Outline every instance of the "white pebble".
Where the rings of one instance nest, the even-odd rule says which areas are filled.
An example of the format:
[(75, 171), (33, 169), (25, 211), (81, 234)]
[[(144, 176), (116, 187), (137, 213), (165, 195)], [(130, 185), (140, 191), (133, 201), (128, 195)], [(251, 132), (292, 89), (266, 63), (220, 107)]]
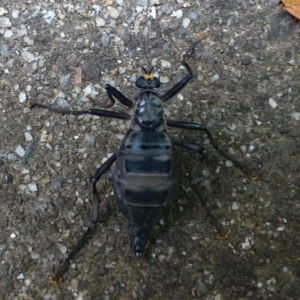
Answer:
[(219, 79), (219, 75), (217, 74), (216, 74), (212, 77), (212, 81), (215, 81)]
[(179, 10), (175, 11), (172, 12), (171, 16), (178, 18), (181, 18), (183, 14), (183, 12), (180, 8)]
[(250, 145), (248, 149), (249, 152), (253, 152), (255, 150), (255, 146), (254, 145)]
[(16, 235), (17, 234), (13, 233), (9, 236), (12, 238), (16, 238)]
[(111, 18), (116, 19), (119, 17), (120, 13), (118, 10), (112, 7), (111, 8), (109, 12)]
[(119, 74), (124, 74), (126, 70), (126, 68), (124, 67), (119, 67)]
[(114, 127), (118, 125), (117, 121), (114, 120), (110, 122), (110, 124), (113, 128)]
[(228, 126), (230, 130), (234, 131), (236, 128), (236, 124), (232, 123), (234, 124), (232, 124)]
[(124, 134), (115, 134), (116, 138), (119, 140), (123, 140), (124, 138)]
[(59, 249), (63, 255), (64, 254), (67, 252), (67, 247), (65, 246), (60, 246)]
[(246, 145), (242, 145), (240, 148), (243, 153), (245, 153), (247, 149)]
[(239, 205), (235, 200), (232, 204), (232, 210), (238, 210), (239, 209)]
[(11, 12), (13, 18), (15, 19), (19, 17), (19, 10), (13, 10), (12, 13)]
[(38, 253), (34, 252), (31, 253), (31, 258), (34, 260), (36, 260), (40, 258), (40, 255)]
[(136, 9), (137, 14), (138, 13), (142, 13), (143, 11), (143, 7), (141, 6), (137, 6)]
[(277, 105), (276, 101), (272, 98), (269, 99), (269, 104), (270, 104), (272, 108), (276, 108), (277, 106)]
[(22, 28), (24, 29), (20, 29), (14, 36), (13, 39), (16, 39), (27, 35), (28, 32), (26, 28)]
[(185, 29), (187, 29), (189, 27), (190, 23), (190, 19), (188, 18), (184, 18), (182, 24)]
[(35, 192), (38, 191), (37, 185), (34, 183), (32, 183), (28, 185), (28, 187), (31, 192)]
[(164, 68), (170, 68), (171, 64), (170, 62), (165, 60), (161, 60), (161, 66)]
[(21, 157), (24, 157), (25, 153), (25, 152), (24, 148), (20, 145), (19, 144), (16, 148), (15, 152), (17, 152), (15, 153)]
[(25, 286), (27, 286), (27, 287), (31, 285), (31, 280), (30, 279), (26, 279), (24, 282)]
[(103, 18), (99, 17), (97, 17), (96, 20), (96, 25), (97, 27), (101, 27), (105, 25), (105, 20)]
[(30, 63), (31, 62), (36, 60), (38, 58), (34, 58), (36, 57), (31, 53), (25, 50), (26, 51), (22, 51), (22, 57)]
[(228, 167), (232, 167), (233, 165), (232, 161), (228, 160), (225, 161), (225, 166)]
[(264, 285), (263, 284), (262, 282), (258, 282), (257, 285), (258, 288), (260, 288)]
[(0, 7), (0, 16), (1, 16), (5, 14), (9, 12), (4, 8), (4, 7)]
[(12, 37), (13, 33), (11, 30), (6, 30), (4, 34), (4, 38), (8, 38)]
[(31, 141), (33, 139), (32, 135), (28, 132), (26, 132), (24, 133), (26, 141)]
[(298, 120), (300, 119), (300, 113), (298, 112), (294, 113), (292, 113), (291, 116), (293, 119)]
[(169, 80), (168, 76), (164, 76), (160, 77), (160, 82), (164, 84), (165, 83), (169, 82)]
[(24, 274), (22, 273), (20, 273), (17, 277), (18, 280), (23, 280), (24, 278)]
[(0, 28), (8, 28), (12, 26), (12, 23), (11, 23), (9, 18), (5, 17), (1, 17), (3, 18), (0, 18)]
[(83, 89), (84, 96), (82, 97), (82, 101), (87, 102), (91, 100), (89, 98), (95, 99), (99, 93), (95, 90), (94, 86), (90, 85), (87, 86), (87, 87)]
[(26, 96), (25, 92), (21, 92), (19, 95), (19, 102), (22, 103), (26, 100), (27, 96)]

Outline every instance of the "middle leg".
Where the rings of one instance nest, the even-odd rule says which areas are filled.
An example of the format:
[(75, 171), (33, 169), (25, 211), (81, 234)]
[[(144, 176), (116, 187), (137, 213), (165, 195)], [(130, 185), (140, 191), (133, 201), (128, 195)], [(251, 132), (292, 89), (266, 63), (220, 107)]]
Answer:
[(180, 128), (184, 129), (195, 130), (199, 130), (204, 131), (207, 135), (210, 142), (212, 146), (218, 153), (224, 157), (229, 160), (242, 170), (246, 170), (249, 171), (246, 165), (232, 157), (226, 152), (222, 149), (219, 146), (208, 129), (207, 129), (205, 124), (195, 123), (191, 122), (179, 121), (167, 120), (167, 126)]

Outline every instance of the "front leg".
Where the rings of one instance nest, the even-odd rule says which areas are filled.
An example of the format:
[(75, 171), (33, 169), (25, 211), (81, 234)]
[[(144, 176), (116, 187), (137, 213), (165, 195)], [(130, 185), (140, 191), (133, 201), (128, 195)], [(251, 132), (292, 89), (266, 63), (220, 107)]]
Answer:
[(125, 113), (111, 111), (98, 109), (80, 110), (74, 110), (73, 108), (69, 107), (62, 107), (49, 105), (45, 105), (31, 101), (28, 102), (28, 107), (31, 108), (35, 108), (35, 107), (39, 108), (43, 108), (48, 110), (54, 112), (62, 114), (67, 114), (78, 115), (89, 114), (98, 116), (103, 117), (112, 118), (123, 119), (127, 120), (131, 119), (131, 116)]

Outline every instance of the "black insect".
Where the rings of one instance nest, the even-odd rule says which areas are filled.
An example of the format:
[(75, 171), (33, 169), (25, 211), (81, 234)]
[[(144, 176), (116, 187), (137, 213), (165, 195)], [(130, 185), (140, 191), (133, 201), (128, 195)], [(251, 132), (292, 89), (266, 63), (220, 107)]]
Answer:
[[(117, 199), (117, 205), (129, 222), (135, 254), (138, 258), (142, 256), (153, 227), (168, 210), (177, 193), (178, 187), (174, 149), (175, 145), (201, 154), (204, 158), (208, 157), (208, 153), (202, 146), (188, 142), (184, 140), (171, 137), (167, 132), (167, 127), (176, 127), (185, 129), (205, 131), (213, 148), (226, 158), (234, 162), (238, 166), (242, 168), (242, 164), (231, 157), (219, 148), (212, 136), (204, 124), (180, 121), (166, 120), (163, 114), (163, 103), (167, 101), (183, 88), (193, 77), (191, 69), (184, 59), (182, 63), (188, 72), (186, 76), (162, 96), (157, 90), (160, 86), (160, 80), (152, 75), (152, 68), (149, 72), (143, 68), (145, 74), (137, 79), (136, 86), (141, 89), (136, 95), (133, 102), (123, 95), (120, 91), (108, 84), (105, 86), (108, 96), (114, 104), (115, 98), (126, 106), (133, 109), (133, 116), (124, 113), (97, 109), (92, 109), (84, 111), (78, 111), (68, 108), (48, 106), (32, 102), (29, 103), (30, 107), (41, 107), (57, 113), (79, 115), (88, 114), (112, 118), (130, 120), (130, 128), (124, 138), (120, 147), (96, 172), (92, 179), (93, 189), (93, 225), (99, 221), (99, 196), (96, 185), (101, 176), (116, 162), (116, 166), (111, 177), (113, 184), (114, 193)], [(53, 279), (56, 283), (70, 262), (82, 246), (87, 236), (93, 228), (91, 225), (77, 244)]]

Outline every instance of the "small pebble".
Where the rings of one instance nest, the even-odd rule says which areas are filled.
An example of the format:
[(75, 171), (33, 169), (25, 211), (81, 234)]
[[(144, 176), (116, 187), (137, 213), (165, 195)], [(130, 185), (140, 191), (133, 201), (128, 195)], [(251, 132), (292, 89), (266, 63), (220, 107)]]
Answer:
[(148, 6), (148, 0), (136, 0), (136, 3), (134, 3), (138, 6)]
[(24, 274), (22, 273), (20, 273), (17, 277), (18, 280), (23, 280), (24, 278)]
[(8, 13), (8, 12), (4, 7), (0, 7), (0, 16), (1, 16)]
[(257, 287), (260, 288), (263, 286), (263, 283), (259, 282), (258, 281)]
[(202, 295), (201, 294), (203, 295), (207, 293), (208, 291), (207, 287), (204, 282), (200, 279), (196, 281), (195, 289), (196, 289), (198, 295)]
[(28, 185), (28, 187), (31, 192), (35, 192), (38, 191), (37, 185), (34, 183), (32, 183)]
[(0, 17), (0, 28), (8, 28), (12, 26), (12, 23), (11, 23), (9, 18), (5, 17)]
[(106, 47), (108, 46), (110, 39), (109, 35), (107, 33), (103, 32), (102, 37), (102, 45)]
[(215, 300), (222, 300), (222, 298), (221, 294), (217, 294), (214, 299)]
[(11, 38), (13, 36), (13, 32), (10, 30), (6, 30), (4, 34), (4, 38)]
[(189, 27), (190, 23), (190, 19), (188, 18), (184, 18), (182, 24), (185, 29), (187, 29)]
[(228, 160), (225, 161), (225, 166), (228, 167), (232, 167), (233, 165), (232, 161)]
[(298, 112), (294, 112), (296, 113), (292, 113), (291, 116), (292, 118), (296, 120), (300, 120), (300, 113)]
[(228, 126), (230, 130), (234, 131), (236, 128), (236, 124), (232, 124)]
[(40, 259), (40, 255), (37, 253), (36, 252), (32, 252), (31, 254), (31, 258), (34, 260), (36, 260)]
[(277, 105), (276, 101), (272, 98), (269, 99), (269, 104), (270, 104), (272, 108), (276, 108), (277, 106)]
[(74, 81), (76, 85), (81, 85), (82, 83), (82, 69), (81, 67), (77, 67), (76, 69), (75, 67), (74, 74)]
[(119, 67), (119, 74), (124, 74), (126, 70), (126, 68), (124, 67)]
[(60, 87), (62, 88), (66, 88), (70, 79), (71, 75), (72, 74), (66, 74), (68, 75), (64, 75), (60, 76), (59, 83), (60, 83)]
[(63, 255), (64, 254), (67, 252), (67, 247), (62, 245), (62, 246), (59, 247), (59, 249)]
[(175, 11), (172, 12), (171, 16), (178, 18), (181, 18), (183, 14), (183, 12), (180, 8), (179, 10)]
[(97, 27), (101, 27), (105, 25), (105, 20), (103, 18), (99, 17), (97, 17), (96, 20), (96, 25)]
[(19, 102), (21, 103), (25, 102), (27, 97), (25, 93), (26, 92), (21, 92), (19, 95)]
[(17, 152), (15, 153), (21, 157), (24, 157), (25, 153), (25, 152), (24, 148), (20, 145), (19, 144), (16, 148), (15, 152)]
[(136, 9), (137, 14), (138, 13), (142, 13), (143, 11), (143, 7), (141, 6), (137, 6)]
[(24, 59), (30, 63), (31, 62), (36, 60), (37, 59), (33, 54), (28, 51), (24, 50), (21, 54)]
[(13, 9), (11, 13), (13, 18), (16, 19), (20, 16), (19, 15), (20, 11), (15, 9), (14, 10)]
[(73, 279), (71, 281), (71, 286), (74, 291), (77, 291), (78, 287), (78, 280), (74, 279)]
[(247, 149), (246, 145), (242, 145), (240, 148), (243, 153), (245, 153)]
[(232, 204), (232, 210), (238, 210), (239, 209), (239, 205), (235, 200)]
[(26, 132), (24, 133), (26, 141), (31, 141), (33, 139), (32, 135), (28, 132)]
[(165, 60), (161, 60), (161, 66), (164, 68), (170, 68), (171, 64), (170, 62)]
[(110, 17), (114, 19), (117, 19), (119, 17), (120, 13), (116, 8), (111, 7), (111, 9), (109, 11)]
[(212, 80), (213, 82), (219, 79), (219, 75), (217, 74), (215, 74), (212, 78)]
[(163, 84), (169, 82), (169, 80), (168, 76), (161, 76), (160, 78), (160, 82)]

